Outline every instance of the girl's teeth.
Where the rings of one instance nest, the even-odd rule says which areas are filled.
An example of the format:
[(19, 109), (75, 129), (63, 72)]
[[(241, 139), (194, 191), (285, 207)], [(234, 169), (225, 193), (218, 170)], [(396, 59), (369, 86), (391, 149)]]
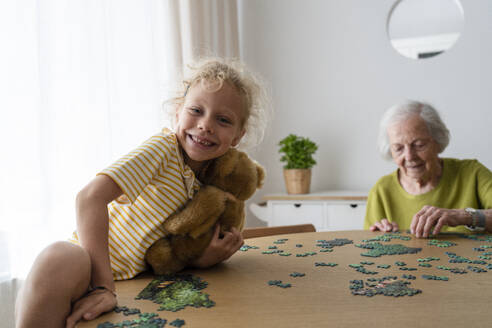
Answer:
[(192, 139), (196, 142), (206, 146), (210, 146), (211, 144), (212, 143), (202, 140), (198, 139), (197, 137), (193, 136)]

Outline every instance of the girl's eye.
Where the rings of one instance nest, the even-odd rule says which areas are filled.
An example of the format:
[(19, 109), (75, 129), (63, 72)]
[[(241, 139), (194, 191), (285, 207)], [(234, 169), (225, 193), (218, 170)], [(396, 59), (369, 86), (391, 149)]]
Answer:
[(219, 122), (226, 124), (232, 124), (232, 121), (229, 119), (225, 117), (219, 117)]
[(191, 107), (187, 110), (193, 114), (197, 114), (201, 113), (201, 109), (193, 107)]

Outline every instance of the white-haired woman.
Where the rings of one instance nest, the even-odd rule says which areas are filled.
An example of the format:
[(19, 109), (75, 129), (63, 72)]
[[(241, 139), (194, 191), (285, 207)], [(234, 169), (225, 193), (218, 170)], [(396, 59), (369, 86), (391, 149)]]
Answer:
[(430, 233), (437, 234), (441, 231), (466, 233), (472, 231), (485, 231), (492, 232), (492, 172), (476, 160), (463, 160), (439, 157), (449, 143), (449, 132), (436, 110), (428, 104), (415, 101), (409, 101), (392, 107), (383, 116), (380, 123), (379, 150), (384, 157), (393, 160), (398, 167), (396, 171), (379, 179), (369, 193), (364, 227), (373, 231), (397, 231), (401, 229), (408, 229), (418, 237), (428, 237)]

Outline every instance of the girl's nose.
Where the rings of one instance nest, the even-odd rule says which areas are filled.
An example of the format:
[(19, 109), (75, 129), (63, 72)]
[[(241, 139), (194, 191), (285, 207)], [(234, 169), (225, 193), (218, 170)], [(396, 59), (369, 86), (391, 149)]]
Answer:
[(199, 121), (198, 126), (199, 129), (208, 133), (213, 133), (213, 125), (208, 118), (204, 118)]

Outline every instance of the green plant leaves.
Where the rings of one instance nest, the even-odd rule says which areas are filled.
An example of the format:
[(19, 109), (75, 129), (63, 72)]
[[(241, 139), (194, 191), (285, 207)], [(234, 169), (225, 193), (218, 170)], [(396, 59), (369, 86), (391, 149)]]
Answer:
[(312, 156), (318, 148), (316, 144), (307, 138), (294, 135), (295, 134), (289, 134), (286, 138), (282, 139), (279, 143), (280, 148), (278, 153), (284, 153), (280, 160), (282, 162), (286, 162), (283, 169), (308, 169), (314, 166), (316, 163)]

